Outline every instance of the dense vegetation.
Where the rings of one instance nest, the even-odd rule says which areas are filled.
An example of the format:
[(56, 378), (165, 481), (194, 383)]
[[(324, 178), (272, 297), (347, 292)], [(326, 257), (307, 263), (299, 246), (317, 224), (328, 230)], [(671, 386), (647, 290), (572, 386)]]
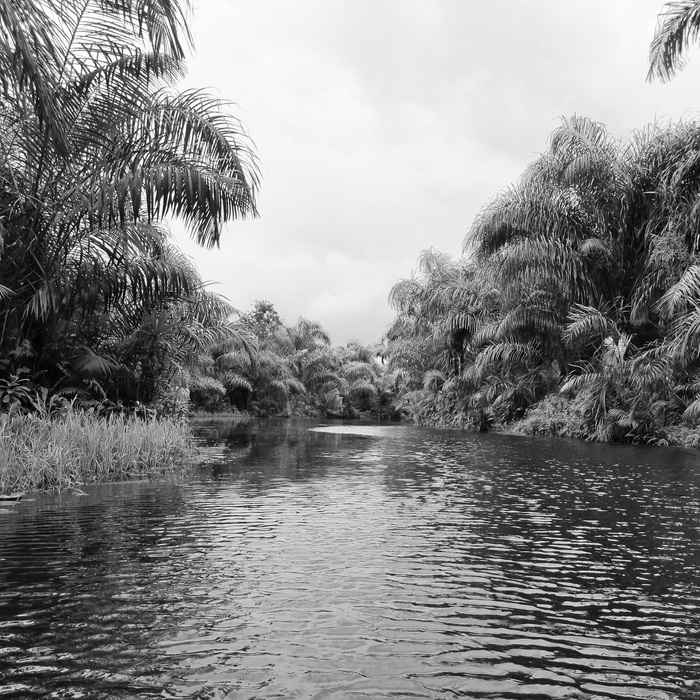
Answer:
[[(603, 441), (700, 444), (700, 124), (694, 121), (646, 127), (625, 142), (614, 139), (601, 123), (574, 115), (552, 133), (547, 150), (525, 170), (520, 180), (485, 205), (468, 231), (461, 260), (430, 250), (423, 252), (417, 274), (394, 285), (389, 299), (398, 314), (388, 332), (389, 368), (399, 376), (399, 404), (419, 422), (487, 428), (494, 424), (513, 425), (520, 432), (577, 437)], [(700, 1), (667, 3), (651, 45), (649, 79), (669, 79), (682, 67), (685, 49), (700, 34)]]
[(238, 337), (229, 319), (233, 309), (205, 289), (194, 267), (170, 241), (162, 222), (166, 216), (181, 216), (202, 246), (216, 245), (224, 221), (254, 215), (258, 174), (255, 158), (240, 124), (221, 101), (199, 91), (176, 92), (172, 86), (183, 73), (189, 8), (166, 0), (68, 0), (15, 0), (0, 7), (0, 68), (3, 78), (0, 109), (0, 400), (6, 407), (37, 408), (63, 398), (107, 412), (147, 405), (166, 407), (187, 363), (212, 342)]
[(200, 245), (217, 245), (224, 221), (254, 215), (258, 172), (255, 155), (240, 123), (231, 116), (228, 106), (200, 91), (176, 92), (171, 86), (183, 74), (189, 7), (160, 0), (137, 0), (70, 2), (19, 0), (0, 9), (0, 59), (6, 80), (0, 102), (0, 237), (0, 409), (17, 413), (37, 411), (58, 416), (80, 407), (104, 416), (118, 413), (181, 416), (193, 405), (211, 410), (236, 409), (256, 415), (306, 414), (344, 416), (391, 414), (382, 364), (373, 351), (356, 343), (333, 349), (323, 328), (304, 319), (286, 328), (269, 304), (260, 303), (253, 312), (240, 317), (228, 303), (205, 288), (194, 266), (171, 242), (163, 222), (167, 216), (182, 216)]
[(145, 421), (135, 416), (112, 415), (107, 417), (99, 417), (93, 413), (68, 410), (57, 420), (49, 420), (41, 413), (0, 415), (0, 494), (18, 494), (28, 490), (69, 489), (88, 483), (154, 478), (163, 479), (178, 473), (195, 458), (188, 434), (174, 421)]
[[(307, 415), (390, 418), (406, 412), (419, 422), (487, 428), (518, 421), (519, 430), (606, 440), (697, 443), (700, 418), (700, 126), (694, 122), (650, 126), (623, 143), (594, 121), (577, 115), (562, 121), (545, 150), (516, 183), (487, 203), (471, 227), (459, 261), (430, 249), (419, 260), (419, 274), (396, 284), (389, 297), (397, 313), (382, 350), (354, 343), (334, 348), (320, 325), (303, 318), (288, 327), (267, 301), (243, 315), (205, 288), (195, 268), (169, 240), (165, 219), (181, 216), (200, 245), (217, 245), (224, 222), (256, 214), (257, 164), (250, 142), (227, 105), (201, 91), (178, 92), (174, 87), (185, 68), (190, 6), (165, 0), (15, 0), (0, 7), (0, 68), (4, 77), (0, 112), (0, 412), (65, 416), (84, 408), (96, 415), (183, 416), (191, 405), (209, 411), (234, 410), (256, 415)], [(683, 52), (700, 28), (700, 1), (671, 3), (662, 16), (651, 48), (650, 77), (666, 79), (682, 66)]]
[(286, 326), (270, 302), (257, 301), (252, 311), (239, 317), (237, 327), (245, 346), (239, 340), (215, 343), (199, 359), (189, 378), (190, 395), (195, 406), (208, 411), (224, 411), (237, 410), (258, 416), (299, 415), (352, 418), (364, 417), (391, 419), (398, 417), (392, 401), (392, 381), (379, 355), (380, 350), (353, 341), (344, 346), (332, 346), (328, 335), (318, 323), (300, 317), (294, 325)]
[(547, 150), (529, 166), (517, 184), (501, 192), (483, 208), (466, 237), (463, 258), (457, 261), (434, 251), (425, 252), (420, 261), (420, 275), (397, 283), (390, 298), (398, 314), (388, 334), (390, 367), (401, 374), (401, 399), (418, 421), (461, 425), (467, 423), (483, 428), (524, 418), (520, 430), (609, 441), (698, 442), (700, 413), (700, 241), (698, 211), (700, 196), (700, 125), (694, 122), (650, 126), (625, 143), (613, 139), (603, 125), (574, 115), (553, 132)]

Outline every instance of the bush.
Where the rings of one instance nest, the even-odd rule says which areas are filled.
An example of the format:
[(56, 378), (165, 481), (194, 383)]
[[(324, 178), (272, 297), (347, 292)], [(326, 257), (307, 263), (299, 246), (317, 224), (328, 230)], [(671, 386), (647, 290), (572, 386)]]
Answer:
[(116, 415), (101, 419), (97, 415), (69, 409), (65, 414), (53, 418), (34, 414), (23, 415), (18, 413), (0, 415), (0, 494), (35, 490), (60, 490), (90, 483), (167, 477), (179, 473), (193, 462), (195, 452), (192, 446), (188, 424), (182, 421), (145, 419)]
[(522, 419), (511, 426), (511, 432), (521, 435), (587, 438), (585, 427), (586, 420), (579, 408), (571, 401), (557, 394), (550, 394), (529, 408)]

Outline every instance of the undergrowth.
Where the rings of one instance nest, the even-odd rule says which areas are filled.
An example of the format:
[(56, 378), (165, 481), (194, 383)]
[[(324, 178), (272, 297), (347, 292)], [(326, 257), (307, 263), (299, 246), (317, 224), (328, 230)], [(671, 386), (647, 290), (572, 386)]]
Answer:
[(681, 423), (666, 425), (658, 425), (647, 415), (631, 415), (619, 410), (611, 410), (597, 423), (576, 400), (569, 400), (553, 394), (530, 407), (522, 419), (508, 426), (509, 431), (516, 434), (558, 437), (567, 437), (602, 442), (620, 442), (655, 445), (672, 445), (684, 447), (700, 447), (700, 427), (690, 427)]
[(0, 414), (0, 494), (4, 494), (34, 490), (61, 490), (91, 483), (142, 479), (165, 478), (176, 474), (191, 464), (194, 456), (187, 424), (180, 421), (160, 420), (146, 420), (132, 417), (116, 416), (105, 418), (78, 411), (70, 411), (64, 415), (50, 417), (33, 414)]

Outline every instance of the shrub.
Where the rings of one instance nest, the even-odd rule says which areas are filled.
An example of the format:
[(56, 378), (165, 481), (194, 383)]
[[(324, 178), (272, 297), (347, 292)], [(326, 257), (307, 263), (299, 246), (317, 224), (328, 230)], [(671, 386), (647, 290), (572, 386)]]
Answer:
[(90, 483), (167, 477), (179, 473), (193, 462), (194, 456), (188, 425), (184, 421), (145, 419), (118, 415), (102, 418), (92, 414), (69, 409), (65, 414), (52, 418), (35, 414), (24, 415), (17, 413), (0, 415), (0, 493), (22, 492), (29, 490), (60, 490)]

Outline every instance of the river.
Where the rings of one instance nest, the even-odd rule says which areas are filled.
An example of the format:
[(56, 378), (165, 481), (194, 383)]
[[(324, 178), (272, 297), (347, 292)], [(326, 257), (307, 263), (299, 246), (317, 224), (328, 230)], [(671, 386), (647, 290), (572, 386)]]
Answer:
[(700, 455), (690, 450), (621, 446), (427, 429), (406, 425), (322, 424), (309, 421), (207, 421), (195, 424), (196, 435), (207, 445), (207, 463), (177, 484), (132, 483), (86, 488), (87, 495), (40, 496), (0, 509), (0, 698), (195, 698), (199, 699), (380, 698), (680, 698), (700, 676)]

